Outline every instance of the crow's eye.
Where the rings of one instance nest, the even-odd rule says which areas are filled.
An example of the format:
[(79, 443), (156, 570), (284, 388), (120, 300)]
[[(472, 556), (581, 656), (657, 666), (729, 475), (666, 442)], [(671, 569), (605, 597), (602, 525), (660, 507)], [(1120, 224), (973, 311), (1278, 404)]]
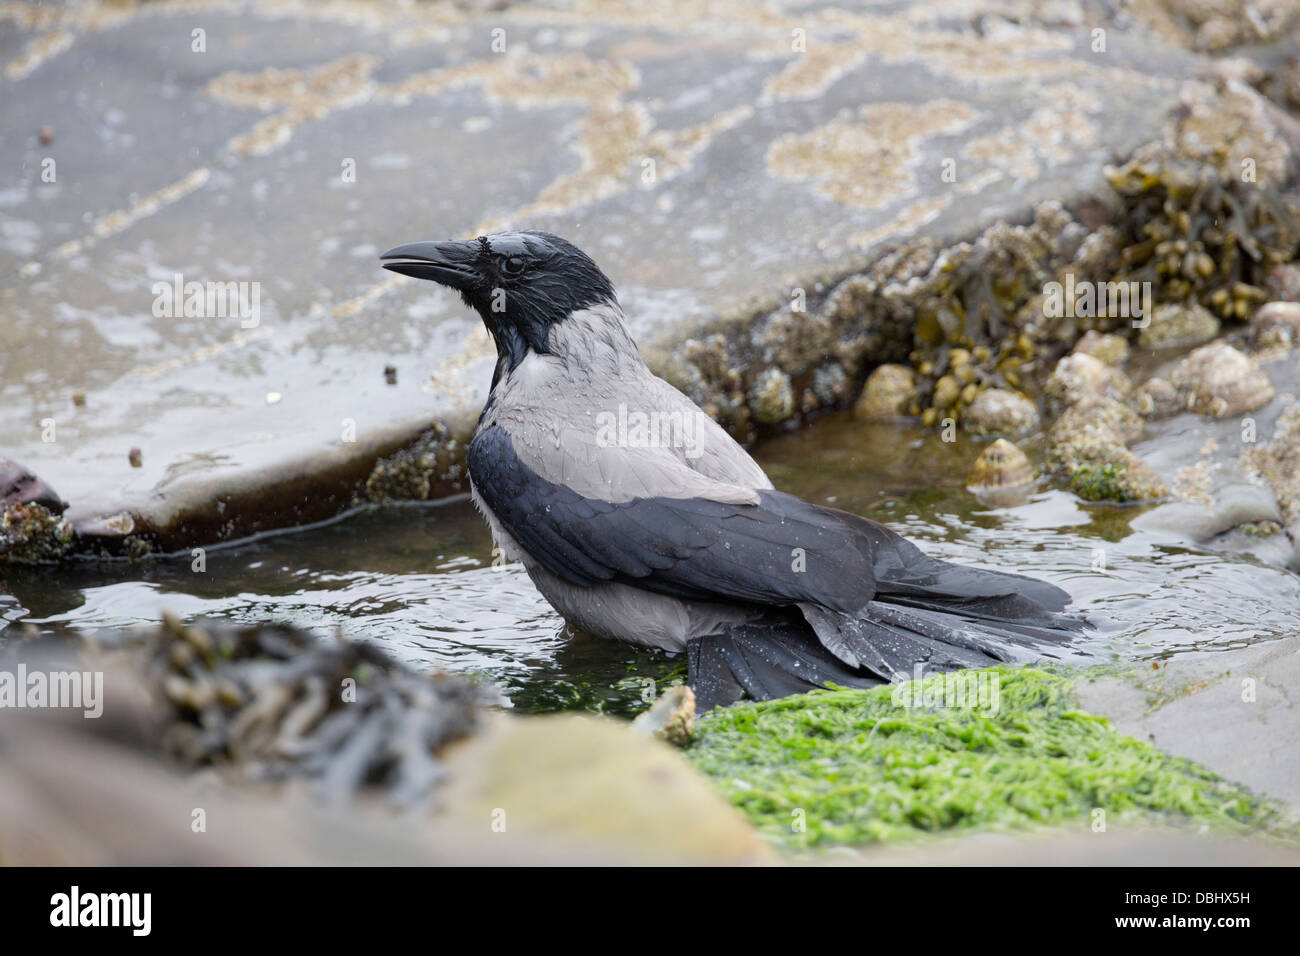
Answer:
[(525, 259), (521, 256), (511, 256), (506, 258), (500, 263), (500, 267), (502, 274), (508, 277), (518, 277), (524, 272), (526, 265)]

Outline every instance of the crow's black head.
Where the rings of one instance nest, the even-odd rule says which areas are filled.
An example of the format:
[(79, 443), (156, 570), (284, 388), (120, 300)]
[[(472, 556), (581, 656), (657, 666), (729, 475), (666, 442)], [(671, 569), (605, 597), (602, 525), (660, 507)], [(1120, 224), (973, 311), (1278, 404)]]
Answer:
[(528, 349), (540, 353), (547, 353), (550, 328), (576, 311), (616, 300), (611, 282), (585, 253), (560, 237), (541, 232), (525, 231), (498, 233), (471, 240), (417, 242), (396, 247), (382, 254), (383, 267), (401, 274), (435, 281), (459, 291), (464, 302), (478, 312), (496, 342), (499, 356), (512, 366), (522, 360)]

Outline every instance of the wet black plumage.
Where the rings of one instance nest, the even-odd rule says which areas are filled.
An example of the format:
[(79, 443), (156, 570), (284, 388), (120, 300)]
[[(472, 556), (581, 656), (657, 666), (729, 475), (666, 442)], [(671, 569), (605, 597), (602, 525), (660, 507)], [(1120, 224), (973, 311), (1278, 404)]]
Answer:
[[(691, 644), (691, 682), (706, 705), (725, 701), (741, 689), (762, 700), (833, 683), (856, 686), (912, 677), (919, 661), (925, 673), (1010, 661), (1010, 647), (1065, 642), (1085, 625), (1060, 613), (1071, 599), (1061, 588), (1032, 578), (949, 563), (931, 557), (893, 531), (871, 520), (774, 491), (760, 491), (758, 505), (731, 504), (703, 499), (637, 498), (617, 503), (590, 498), (540, 477), (516, 455), (509, 435), (497, 426), (480, 433), (469, 448), (469, 471), (483, 500), (514, 539), (547, 570), (579, 588), (611, 580), (686, 600), (720, 600), (771, 607), (770, 617)], [(791, 557), (797, 548), (803, 552), (798, 571)]]

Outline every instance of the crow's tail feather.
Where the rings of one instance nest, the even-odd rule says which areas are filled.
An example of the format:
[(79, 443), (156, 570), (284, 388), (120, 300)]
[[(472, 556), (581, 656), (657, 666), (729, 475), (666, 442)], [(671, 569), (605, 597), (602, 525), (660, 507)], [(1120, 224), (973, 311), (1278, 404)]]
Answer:
[(808, 635), (783, 622), (776, 624), (747, 624), (729, 628), (723, 633), (695, 639), (688, 643), (688, 681), (696, 696), (699, 712), (734, 703), (747, 695), (754, 700), (768, 700), (825, 687), (829, 684), (864, 688), (881, 685), (882, 681), (864, 670), (848, 667)]
[(688, 642), (689, 680), (701, 711), (733, 703), (747, 695), (754, 700), (767, 700), (833, 685), (862, 688), (970, 667), (981, 667), (1050, 655), (1088, 625), (1076, 619), (1044, 611), (1019, 620), (969, 615), (946, 604), (925, 606), (916, 598), (906, 604), (871, 601), (859, 615), (842, 614), (814, 605), (799, 605), (806, 623), (788, 620), (744, 624)]

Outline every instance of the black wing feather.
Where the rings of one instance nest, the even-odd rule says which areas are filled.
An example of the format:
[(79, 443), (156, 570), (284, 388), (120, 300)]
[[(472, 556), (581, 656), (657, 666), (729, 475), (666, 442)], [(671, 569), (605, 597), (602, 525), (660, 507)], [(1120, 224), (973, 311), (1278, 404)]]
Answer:
[(1059, 614), (1069, 601), (1067, 592), (1037, 579), (947, 563), (929, 556), (890, 529), (855, 515), (814, 505), (775, 491), (760, 491), (758, 505), (737, 505), (704, 499), (640, 498), (618, 503), (593, 499), (542, 478), (518, 457), (508, 433), (496, 425), (474, 438), (467, 459), (476, 491), (501, 524), (542, 568), (579, 587), (613, 580), (684, 599), (741, 601), (776, 608), (797, 608), (811, 633), (787, 618), (742, 632), (733, 630), (694, 650), (702, 669), (717, 678), (720, 700), (742, 689), (759, 698), (798, 685), (871, 673), (890, 680), (909, 678), (918, 664), (926, 673), (1011, 660), (1014, 645), (1068, 641), (1085, 623)]
[(469, 449), (468, 464), (477, 493), (512, 537), (548, 571), (579, 587), (618, 579), (652, 591), (686, 598), (746, 601), (773, 606), (812, 602), (845, 613), (859, 612), (875, 594), (875, 583), (870, 554), (864, 554), (853, 531), (834, 514), (778, 492), (762, 491), (759, 505), (737, 505), (702, 499), (640, 498), (622, 502), (598, 502), (541, 477), (519, 458), (507, 433), (497, 425), (476, 436)]

